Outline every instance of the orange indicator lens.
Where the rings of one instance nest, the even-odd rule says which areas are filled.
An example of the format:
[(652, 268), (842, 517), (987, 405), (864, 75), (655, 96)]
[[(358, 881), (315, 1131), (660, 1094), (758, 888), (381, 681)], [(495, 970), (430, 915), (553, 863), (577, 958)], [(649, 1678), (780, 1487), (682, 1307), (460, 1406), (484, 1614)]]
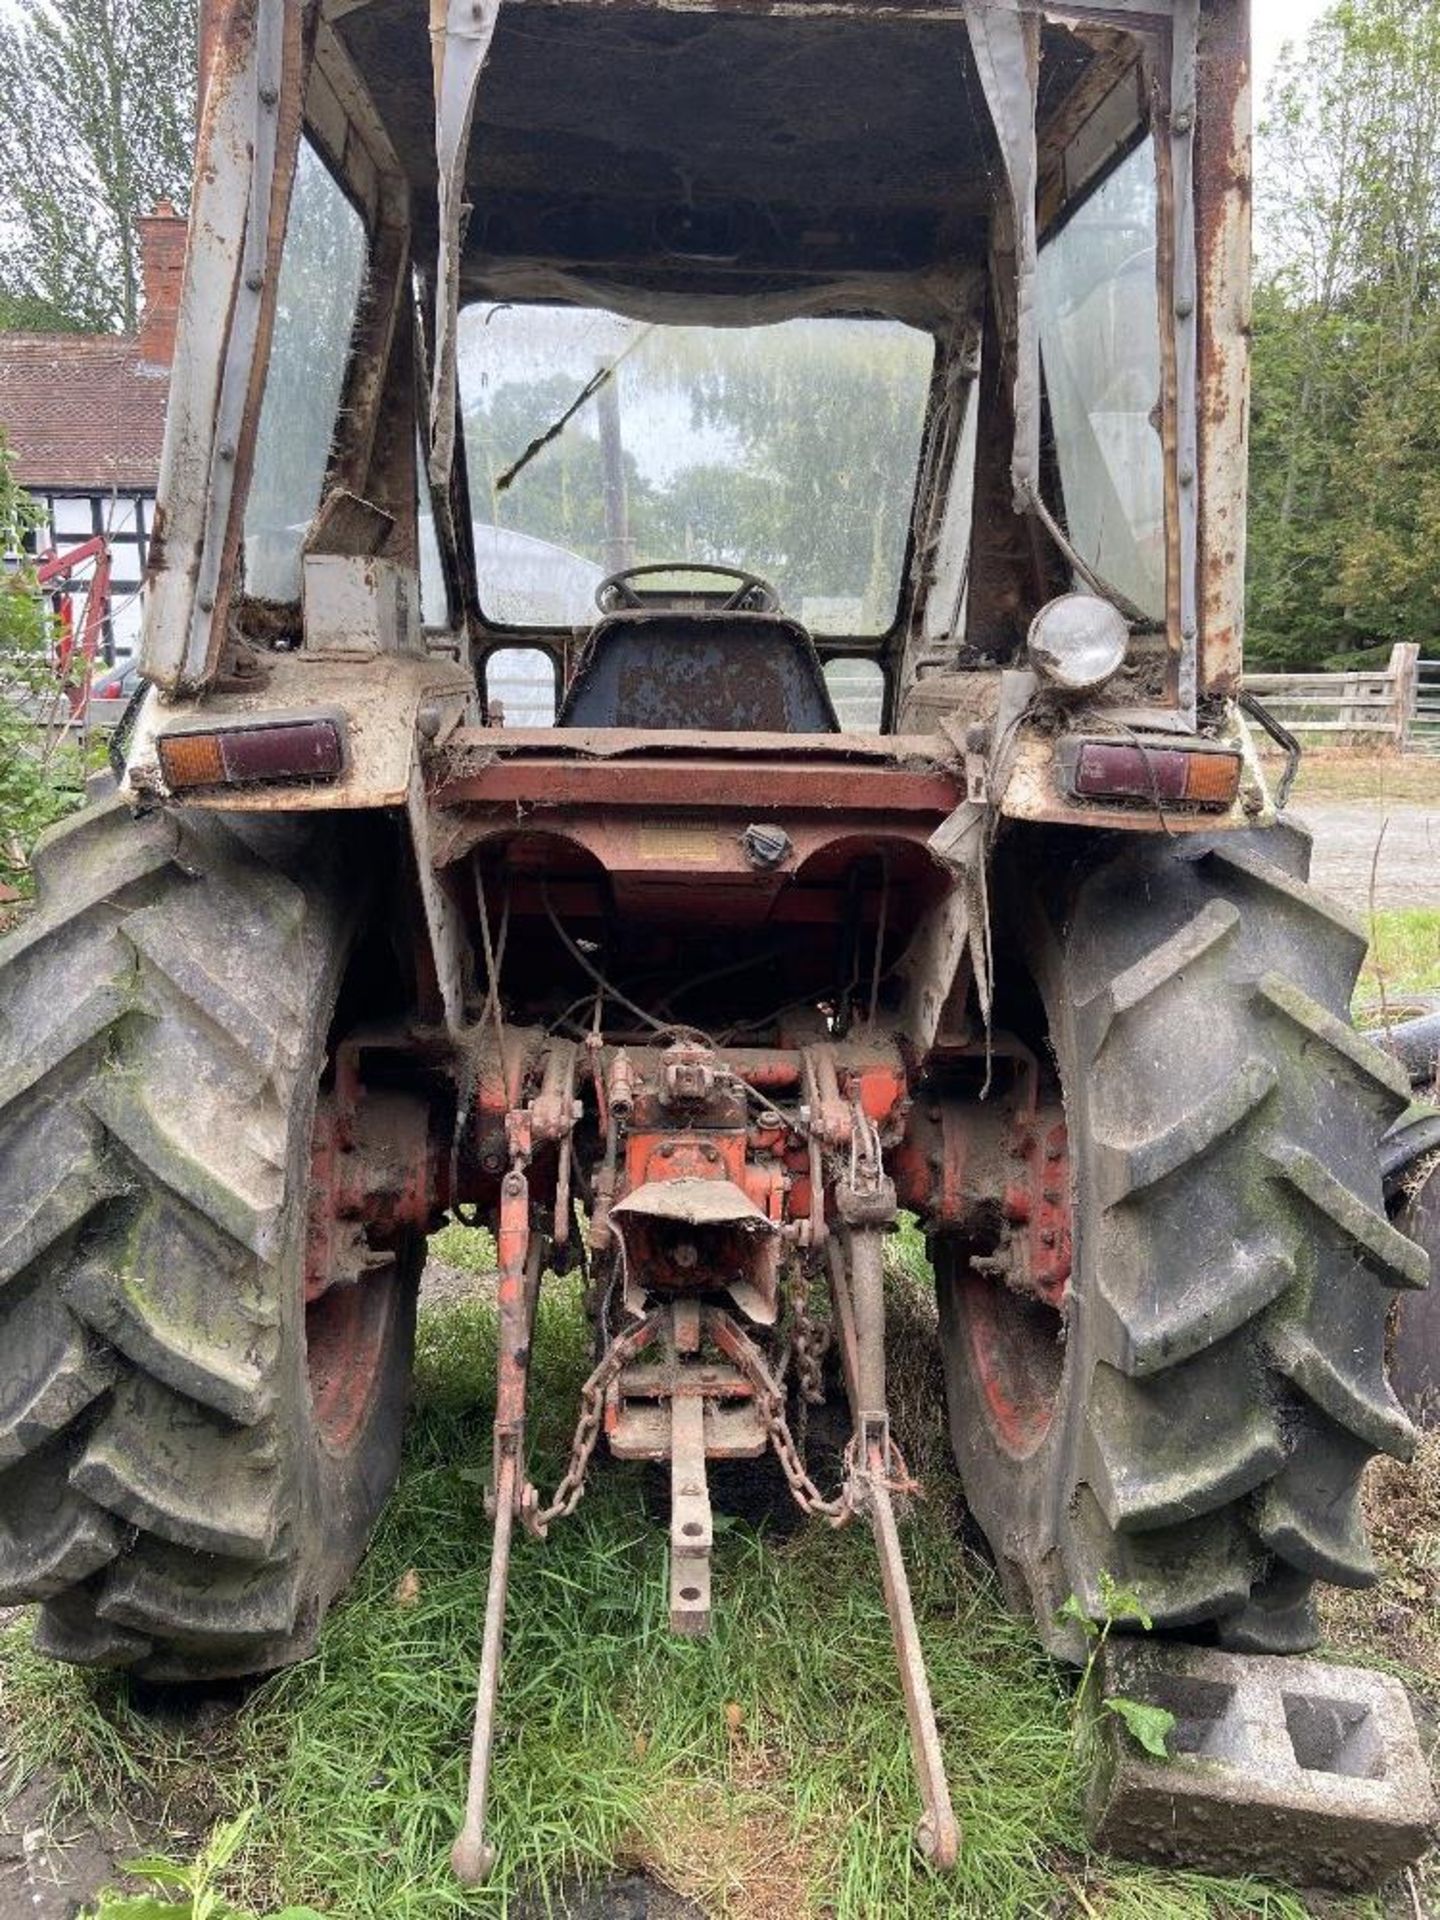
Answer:
[(326, 715), (270, 721), (233, 728), (161, 734), (157, 743), (162, 773), (171, 789), (219, 784), (238, 785), (256, 782), (331, 779), (342, 773), (345, 765), (343, 719)]
[(161, 770), (167, 785), (173, 789), (224, 783), (226, 777), (219, 734), (213, 733), (160, 736), (157, 744)]
[(1241, 761), (1238, 755), (1219, 753), (1191, 754), (1187, 755), (1188, 766), (1185, 797), (1190, 803), (1211, 807), (1229, 807), (1235, 800), (1240, 785)]

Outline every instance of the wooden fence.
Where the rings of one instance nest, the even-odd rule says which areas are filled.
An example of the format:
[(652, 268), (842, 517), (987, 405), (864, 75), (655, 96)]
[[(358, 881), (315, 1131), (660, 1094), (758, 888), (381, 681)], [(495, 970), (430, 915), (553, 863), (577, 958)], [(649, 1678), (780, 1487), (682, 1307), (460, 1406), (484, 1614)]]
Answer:
[(1393, 647), (1388, 665), (1383, 671), (1297, 674), (1246, 674), (1245, 684), (1283, 724), (1303, 735), (1364, 736), (1412, 750), (1440, 751), (1440, 661), (1421, 661), (1417, 644), (1405, 643)]

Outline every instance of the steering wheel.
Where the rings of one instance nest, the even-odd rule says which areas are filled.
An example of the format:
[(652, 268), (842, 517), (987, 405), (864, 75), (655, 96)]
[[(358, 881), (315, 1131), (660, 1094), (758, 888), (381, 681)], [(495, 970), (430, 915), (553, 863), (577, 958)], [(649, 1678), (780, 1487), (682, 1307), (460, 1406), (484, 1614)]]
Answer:
[(595, 602), (601, 613), (643, 609), (647, 598), (631, 584), (639, 578), (658, 575), (695, 574), (733, 580), (739, 583), (718, 610), (725, 612), (749, 611), (775, 614), (780, 608), (780, 597), (773, 585), (758, 575), (740, 568), (708, 563), (675, 562), (634, 566), (611, 573), (600, 582), (595, 591)]

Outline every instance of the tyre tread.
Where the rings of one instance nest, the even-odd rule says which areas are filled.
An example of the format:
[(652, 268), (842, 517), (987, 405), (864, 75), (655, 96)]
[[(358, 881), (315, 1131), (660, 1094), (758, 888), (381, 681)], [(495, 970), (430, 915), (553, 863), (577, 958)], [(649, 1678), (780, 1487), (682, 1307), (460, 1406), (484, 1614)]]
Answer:
[(38, 909), (0, 948), (0, 1002), (17, 1010), (0, 1029), (0, 1160), (8, 1165), (0, 1257), (0, 1345), (7, 1381), (0, 1399), (0, 1595), (44, 1602), (35, 1639), (40, 1651), (81, 1664), (173, 1673), (239, 1672), (285, 1657), (304, 1589), (292, 1513), (294, 1411), (276, 1395), (278, 1223), (284, 1198), (289, 1118), (312, 1006), (352, 903), (326, 855), (267, 857), (285, 835), (251, 835), (214, 816), (160, 814), (137, 822), (114, 796), (52, 829), (34, 853)]

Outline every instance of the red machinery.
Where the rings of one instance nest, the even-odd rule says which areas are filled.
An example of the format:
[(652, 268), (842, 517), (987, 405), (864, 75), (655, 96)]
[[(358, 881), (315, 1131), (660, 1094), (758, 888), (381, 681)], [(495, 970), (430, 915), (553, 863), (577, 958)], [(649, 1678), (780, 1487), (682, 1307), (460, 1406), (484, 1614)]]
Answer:
[[(36, 560), (36, 578), (41, 589), (53, 599), (57, 623), (54, 664), (73, 713), (81, 714), (87, 702), (95, 662), (102, 649), (105, 622), (109, 615), (112, 560), (109, 544), (103, 535), (96, 535), (69, 550), (47, 549)], [(77, 569), (94, 562), (88, 581), (76, 581)], [(82, 610), (77, 624), (76, 603), (83, 595)]]

